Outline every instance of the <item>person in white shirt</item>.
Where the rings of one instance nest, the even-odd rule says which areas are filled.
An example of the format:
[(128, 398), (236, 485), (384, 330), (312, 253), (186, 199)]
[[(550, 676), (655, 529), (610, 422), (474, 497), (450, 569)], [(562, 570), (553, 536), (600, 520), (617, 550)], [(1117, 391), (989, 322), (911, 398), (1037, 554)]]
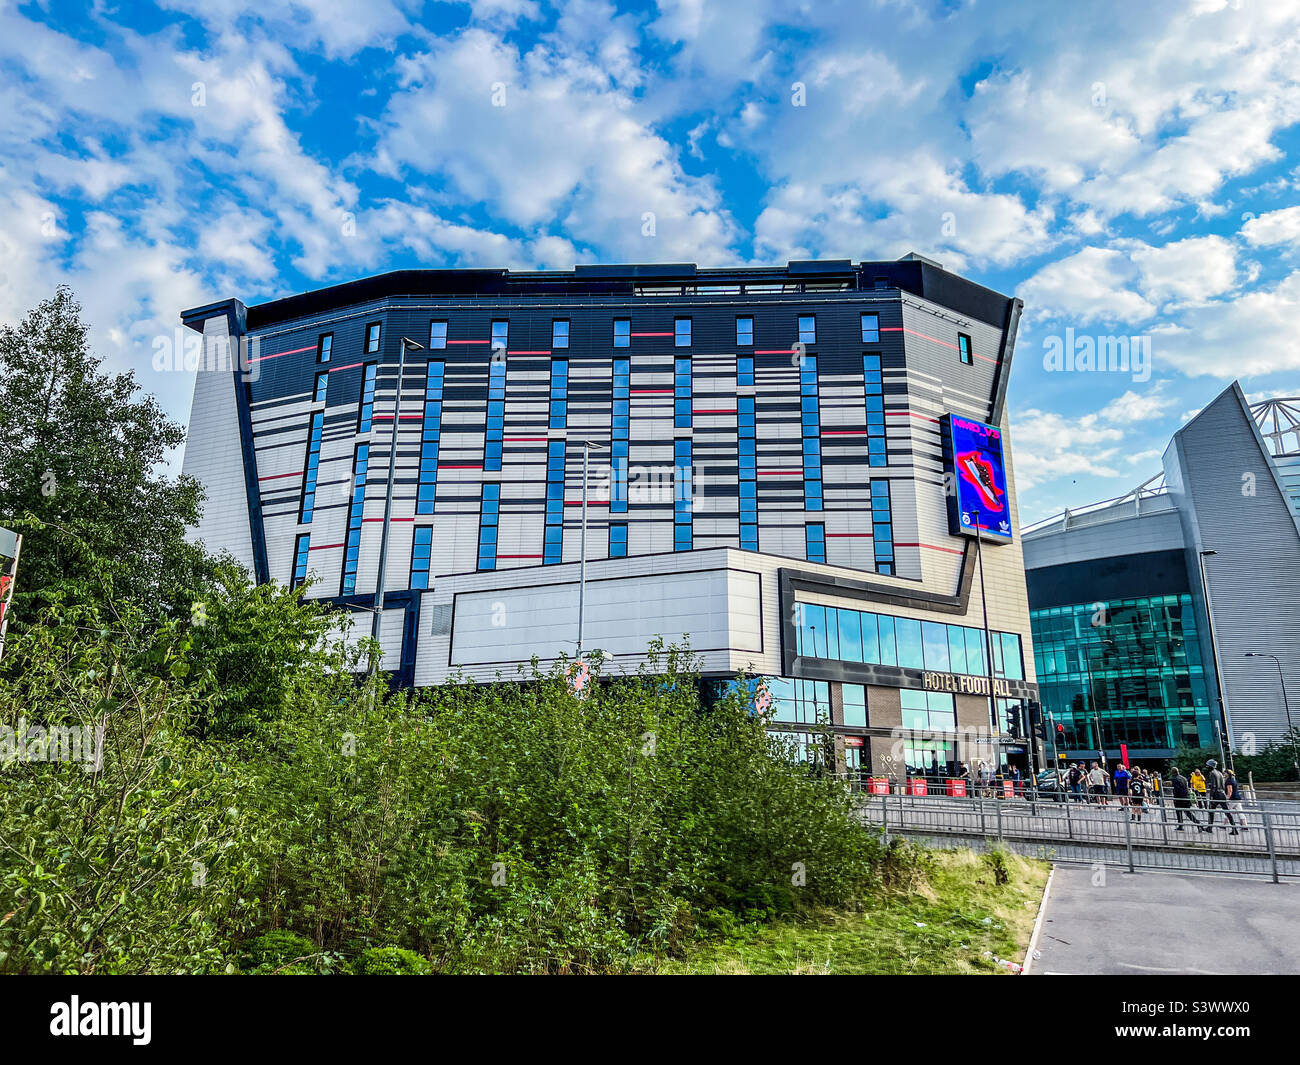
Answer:
[(1107, 787), (1107, 776), (1098, 763), (1094, 762), (1088, 774), (1089, 789), (1093, 797), (1093, 801), (1104, 805), (1106, 801)]

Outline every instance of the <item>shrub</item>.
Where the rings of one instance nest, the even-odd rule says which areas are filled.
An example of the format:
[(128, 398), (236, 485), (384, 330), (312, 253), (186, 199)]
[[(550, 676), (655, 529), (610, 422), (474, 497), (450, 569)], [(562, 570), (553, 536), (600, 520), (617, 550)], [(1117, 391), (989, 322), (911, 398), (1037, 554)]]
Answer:
[(354, 970), (358, 975), (428, 975), (432, 971), (428, 960), (412, 951), (397, 947), (370, 948), (363, 952), (355, 965)]
[(288, 930), (276, 930), (259, 935), (244, 945), (240, 953), (240, 959), (244, 970), (268, 972), (283, 966), (298, 967), (289, 963), (299, 963), (317, 953), (314, 944), (304, 936)]

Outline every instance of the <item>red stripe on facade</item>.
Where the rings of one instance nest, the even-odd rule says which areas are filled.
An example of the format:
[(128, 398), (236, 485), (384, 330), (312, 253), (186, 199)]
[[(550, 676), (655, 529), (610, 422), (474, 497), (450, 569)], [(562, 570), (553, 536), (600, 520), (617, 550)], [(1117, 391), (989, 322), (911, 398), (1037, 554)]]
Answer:
[(335, 372), (360, 367), (364, 364), (361, 362), (356, 362), (356, 363), (339, 366), (333, 366), (329, 368), (329, 372)]
[[(881, 327), (880, 332), (902, 332), (928, 340), (954, 350), (959, 350), (957, 345), (905, 327)], [(972, 355), (985, 361), (996, 364), (998, 360), (973, 351)]]
[[(403, 414), (398, 417), (405, 420), (422, 420), (424, 415), (418, 414)], [(393, 420), (393, 414), (377, 414), (373, 416), (373, 420)]]
[(873, 533), (862, 532), (860, 533), (824, 533), (829, 538), (873, 538)]
[(340, 543), (317, 545), (310, 545), (308, 550), (313, 551), (338, 548), (342, 548), (344, 545), (341, 541)]
[(632, 332), (629, 336), (636, 337), (670, 337), (676, 335), (671, 332)]
[(738, 412), (734, 409), (694, 409), (693, 414), (718, 415), (734, 415)]
[(460, 469), (477, 470), (482, 470), (482, 465), (464, 464), (438, 464), (438, 470)]
[(529, 351), (508, 351), (507, 354), (511, 356), (522, 356), (526, 355), (530, 356), (543, 355), (551, 355), (552, 351), (548, 349), (547, 350)]
[(250, 364), (287, 355), (301, 353), (307, 351), (312, 351), (316, 350), (316, 345), (312, 345), (305, 347), (254, 358), (247, 360)]
[(936, 545), (917, 543), (895, 543), (895, 547), (916, 547), (958, 555), (964, 554), (962, 550), (943, 547)]
[(549, 438), (544, 436), (536, 437), (510, 436), (503, 437), (504, 442), (546, 442)]
[(498, 554), (497, 556), (498, 560), (505, 559), (539, 559), (543, 557), (541, 554), (526, 554), (510, 555)]
[(258, 478), (259, 482), (264, 481), (289, 477), (302, 477), (302, 471), (298, 471), (293, 473), (288, 473), (276, 475), (269, 475)]
[(838, 436), (842, 435), (847, 436), (860, 436), (867, 435), (867, 430), (823, 430), (821, 435), (826, 436), (834, 435)]
[[(415, 517), (393, 517), (388, 520), (391, 522), (413, 522)], [(374, 517), (370, 518), (363, 518), (362, 523), (381, 522), (384, 520), (382, 517)]]
[(445, 341), (449, 345), (466, 345), (491, 344), (490, 338), (489, 340), (451, 340)]
[(630, 390), (632, 394), (662, 394), (673, 395), (674, 389), (672, 388), (634, 388)]
[(886, 416), (909, 416), (938, 425), (940, 420), (911, 411), (889, 410), (885, 411)]
[(801, 468), (794, 470), (757, 470), (759, 476), (802, 476), (803, 472)]
[(768, 349), (764, 350), (755, 350), (752, 354), (759, 355), (790, 354), (794, 354), (798, 353), (797, 349)]

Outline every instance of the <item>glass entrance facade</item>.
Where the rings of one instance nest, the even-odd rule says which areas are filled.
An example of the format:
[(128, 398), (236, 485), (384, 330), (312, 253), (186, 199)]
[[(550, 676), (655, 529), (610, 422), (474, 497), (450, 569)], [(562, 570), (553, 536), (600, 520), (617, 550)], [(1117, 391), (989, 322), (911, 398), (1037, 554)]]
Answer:
[(1065, 727), (1063, 752), (1098, 750), (1098, 727), (1104, 747), (1115, 750), (1122, 742), (1132, 749), (1171, 752), (1179, 746), (1213, 746), (1216, 742), (1193, 602), (1188, 593), (1045, 608), (1030, 611), (1036, 667), (1043, 708)]

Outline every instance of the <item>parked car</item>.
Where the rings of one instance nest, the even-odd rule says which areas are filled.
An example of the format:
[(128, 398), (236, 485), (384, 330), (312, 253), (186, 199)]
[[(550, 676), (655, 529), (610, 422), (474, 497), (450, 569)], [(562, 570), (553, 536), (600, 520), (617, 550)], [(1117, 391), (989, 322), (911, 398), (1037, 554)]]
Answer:
[(1049, 769), (1040, 773), (1037, 778), (1037, 790), (1042, 797), (1051, 799), (1058, 802), (1065, 802), (1067, 795), (1064, 786), (1056, 770)]

